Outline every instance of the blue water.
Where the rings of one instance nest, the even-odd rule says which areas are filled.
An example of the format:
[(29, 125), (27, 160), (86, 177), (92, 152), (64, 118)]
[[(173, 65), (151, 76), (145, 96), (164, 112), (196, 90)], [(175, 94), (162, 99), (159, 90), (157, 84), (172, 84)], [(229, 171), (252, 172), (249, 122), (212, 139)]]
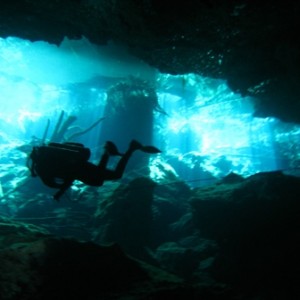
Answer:
[[(65, 118), (72, 115), (77, 117), (72, 133), (86, 128), (102, 117), (109, 119), (105, 114), (107, 90), (110, 86), (129, 76), (134, 76), (150, 82), (156, 89), (159, 105), (166, 114), (154, 110), (153, 143), (162, 150), (162, 154), (151, 158), (149, 165), (151, 177), (158, 182), (164, 178), (166, 172), (170, 172), (193, 187), (208, 184), (233, 172), (246, 176), (259, 172), (283, 169), (296, 173), (300, 165), (299, 158), (299, 139), (300, 129), (298, 125), (285, 123), (273, 118), (253, 118), (254, 107), (252, 99), (233, 93), (223, 80), (205, 78), (195, 74), (177, 75), (163, 74), (128, 54), (126, 48), (113, 45), (105, 47), (96, 47), (84, 39), (77, 41), (65, 40), (60, 47), (41, 42), (31, 42), (15, 38), (0, 39), (0, 62), (1, 66), (0, 79), (1, 98), (0, 125), (0, 144), (1, 150), (0, 167), (1, 195), (5, 195), (13, 186), (18, 184), (18, 178), (25, 173), (26, 154), (15, 149), (43, 138), (48, 121), (50, 125), (45, 141), (50, 139), (61, 112), (65, 112)], [(76, 140), (83, 143), (92, 150), (92, 160), (97, 161), (103, 145), (101, 141), (101, 128), (105, 119), (98, 126)], [(12, 165), (16, 169), (12, 173)]]

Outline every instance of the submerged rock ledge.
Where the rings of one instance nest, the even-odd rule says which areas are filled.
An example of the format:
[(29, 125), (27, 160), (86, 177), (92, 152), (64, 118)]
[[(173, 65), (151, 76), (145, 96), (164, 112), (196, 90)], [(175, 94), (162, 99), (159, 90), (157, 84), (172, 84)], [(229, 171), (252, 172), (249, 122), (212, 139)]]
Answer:
[[(27, 220), (36, 221), (36, 225), (20, 222), (7, 218), (0, 218), (0, 300), (79, 299), (205, 299), (240, 299), (254, 300), (285, 299), (298, 299), (300, 295), (299, 283), (300, 223), (300, 178), (284, 174), (279, 172), (261, 173), (245, 178), (232, 174), (215, 184), (197, 189), (189, 189), (181, 184), (163, 185), (153, 191), (152, 207), (144, 201), (149, 196), (150, 190), (136, 188), (136, 180), (106, 195), (102, 194), (101, 211), (95, 207), (86, 217), (93, 216), (92, 221), (77, 224), (84, 228), (84, 223), (91, 236), (78, 234), (75, 239), (65, 238), (71, 234), (67, 230), (61, 238), (55, 237), (57, 229), (50, 234), (44, 227), (51, 230), (54, 224), (60, 224), (67, 219), (61, 202), (60, 215), (55, 218), (44, 218), (42, 223), (34, 218)], [(134, 220), (126, 232), (123, 227), (131, 218), (138, 217), (145, 202), (148, 210), (155, 208), (155, 215), (148, 220), (149, 229), (153, 239), (151, 243), (140, 239), (140, 232), (133, 229), (144, 221)], [(83, 242), (91, 239), (92, 233), (100, 233), (104, 225), (113, 225), (113, 234), (99, 243)], [(139, 242), (137, 249), (143, 249), (148, 256), (132, 250), (124, 240)], [(30, 212), (38, 213), (39, 202), (30, 201)], [(81, 203), (73, 203), (77, 211), (79, 206), (84, 211), (84, 205), (90, 206), (87, 198)], [(45, 207), (51, 212), (58, 208), (44, 203)], [(70, 217), (65, 225), (79, 221)], [(144, 184), (145, 179), (137, 183)], [(70, 203), (65, 203), (70, 210)], [(21, 214), (26, 217), (26, 210)]]
[(300, 178), (283, 174), (281, 171), (275, 172), (258, 173), (243, 180), (237, 177), (231, 176), (233, 180), (224, 180), (215, 185), (197, 190), (190, 203), (193, 209), (193, 219), (195, 227), (199, 229), (203, 237), (215, 240), (219, 246), (219, 251), (214, 265), (211, 271), (215, 279), (225, 282), (245, 291), (248, 290), (247, 294), (255, 294), (266, 295), (261, 299), (296, 299), (300, 296), (299, 281), (300, 261), (299, 257), (300, 249), (300, 235), (299, 231), (300, 223)]
[[(1, 218), (0, 231), (2, 231), (0, 257), (0, 300), (7, 300), (21, 299), (23, 300), (54, 299), (159, 299), (178, 296), (193, 299), (201, 295), (214, 294), (213, 290), (203, 287), (198, 287), (184, 284), (182, 279), (157, 268), (129, 257), (116, 245), (101, 246), (88, 242), (81, 242), (65, 238), (59, 239), (49, 235), (42, 229), (38, 231), (36, 226), (29, 226), (21, 223), (17, 223)], [(4, 238), (9, 235), (9, 239)]]

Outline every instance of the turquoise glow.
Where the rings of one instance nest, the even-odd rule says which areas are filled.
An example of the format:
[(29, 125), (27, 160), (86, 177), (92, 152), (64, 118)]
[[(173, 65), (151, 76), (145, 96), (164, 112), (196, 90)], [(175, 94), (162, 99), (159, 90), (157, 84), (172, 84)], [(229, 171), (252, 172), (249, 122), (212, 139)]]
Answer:
[[(153, 160), (152, 175), (153, 179), (161, 179), (161, 175), (158, 171), (159, 165), (170, 161), (177, 173), (191, 181), (202, 182), (201, 178), (208, 174), (220, 179), (232, 171), (245, 176), (259, 172), (298, 167), (299, 155), (299, 147), (297, 141), (300, 132), (299, 127), (293, 124), (285, 124), (274, 118), (253, 118), (253, 109), (251, 99), (232, 92), (223, 80), (214, 80), (191, 74), (181, 76), (160, 75), (159, 81), (165, 86), (168, 81), (173, 83), (159, 91), (159, 103), (169, 116), (164, 118), (159, 116), (157, 119), (156, 142), (165, 152), (167, 159), (157, 158)], [(290, 157), (288, 148), (293, 148), (294, 154)], [(285, 143), (284, 139), (289, 139), (289, 146)], [(192, 99), (188, 98), (186, 94), (192, 94)], [(292, 156), (296, 160), (288, 162)], [(173, 87), (177, 83), (177, 88)]]
[[(0, 39), (0, 87), (1, 91), (0, 100), (1, 104), (0, 117), (0, 142), (4, 145), (29, 143), (33, 135), (41, 139), (48, 119), (50, 120), (50, 135), (62, 109), (68, 115), (76, 115), (78, 119), (77, 125), (85, 129), (102, 116), (106, 102), (106, 91), (109, 86), (129, 76), (137, 76), (147, 80), (156, 86), (159, 103), (167, 115), (155, 111), (154, 138), (153, 143), (164, 152), (160, 155), (152, 158), (149, 166), (152, 178), (159, 181), (168, 173), (174, 179), (178, 177), (195, 185), (202, 184), (216, 178), (221, 178), (232, 172), (247, 176), (257, 172), (281, 169), (294, 169), (300, 166), (299, 126), (292, 124), (285, 124), (273, 118), (253, 118), (252, 100), (231, 92), (225, 81), (207, 78), (193, 74), (174, 76), (167, 74), (161, 74), (156, 70), (130, 55), (124, 47), (112, 44), (103, 47), (95, 46), (84, 38), (76, 41), (65, 39), (60, 46), (53, 45), (43, 42), (31, 42), (15, 38)], [(98, 142), (99, 128), (85, 136), (84, 143), (93, 150), (101, 148)]]
[[(62, 109), (69, 115), (73, 114), (79, 117), (80, 126), (88, 126), (99, 118), (102, 114), (106, 99), (104, 91), (107, 87), (99, 86), (87, 83), (97, 77), (104, 77), (116, 81), (131, 75), (139, 76), (145, 79), (155, 79), (156, 70), (130, 55), (125, 47), (111, 43), (102, 47), (91, 44), (87, 39), (75, 40), (66, 39), (58, 46), (49, 44), (41, 41), (33, 42), (12, 37), (0, 38), (0, 86), (1, 92), (0, 99), (1, 105), (0, 118), (3, 122), (2, 127), (10, 127), (10, 135), (22, 139), (28, 139), (33, 135), (41, 137), (48, 118), (52, 121), (51, 126), (56, 122)], [(84, 96), (80, 95), (74, 91), (74, 86), (84, 86), (80, 91)]]

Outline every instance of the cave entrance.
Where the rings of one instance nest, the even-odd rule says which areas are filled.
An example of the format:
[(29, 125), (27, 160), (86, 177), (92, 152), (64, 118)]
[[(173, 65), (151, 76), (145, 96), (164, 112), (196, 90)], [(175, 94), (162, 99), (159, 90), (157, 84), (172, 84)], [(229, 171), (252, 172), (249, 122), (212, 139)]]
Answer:
[(74, 115), (77, 119), (73, 127), (86, 128), (101, 117), (105, 118), (100, 124), (84, 135), (77, 137), (76, 142), (81, 142), (92, 149), (92, 160), (98, 160), (105, 139), (113, 139), (123, 151), (130, 138), (136, 138), (145, 143), (153, 143), (163, 151), (161, 155), (145, 160), (141, 159), (145, 167), (138, 166), (141, 173), (148, 174), (155, 180), (160, 181), (168, 171), (193, 186), (208, 184), (233, 172), (246, 176), (259, 172), (283, 169), (297, 175), (300, 164), (299, 143), (300, 126), (284, 123), (274, 118), (254, 118), (252, 99), (232, 92), (223, 80), (208, 78), (193, 74), (175, 75), (163, 74), (140, 60), (130, 55), (125, 47), (111, 43), (102, 47), (94, 45), (84, 38), (74, 41), (65, 39), (60, 46), (53, 45), (43, 42), (34, 42), (10, 37), (5, 39), (0, 39), (0, 86), (1, 90), (0, 137), (2, 156), (0, 165), (3, 170), (7, 167), (8, 155), (18, 145), (29, 143), (33, 137), (42, 139), (48, 119), (50, 122), (49, 133), (53, 129), (62, 111), (68, 116)]

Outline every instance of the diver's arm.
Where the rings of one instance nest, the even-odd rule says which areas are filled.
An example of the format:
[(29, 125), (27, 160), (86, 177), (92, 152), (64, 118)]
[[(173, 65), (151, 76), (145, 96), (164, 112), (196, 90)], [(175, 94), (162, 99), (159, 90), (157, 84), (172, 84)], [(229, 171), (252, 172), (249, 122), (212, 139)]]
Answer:
[(57, 182), (55, 177), (51, 176), (40, 175), (40, 177), (44, 184), (51, 188), (61, 188), (63, 185), (63, 183), (59, 183)]
[(58, 201), (59, 201), (60, 197), (64, 194), (66, 190), (70, 188), (74, 180), (66, 180), (61, 186), (59, 190), (54, 194), (53, 198)]

